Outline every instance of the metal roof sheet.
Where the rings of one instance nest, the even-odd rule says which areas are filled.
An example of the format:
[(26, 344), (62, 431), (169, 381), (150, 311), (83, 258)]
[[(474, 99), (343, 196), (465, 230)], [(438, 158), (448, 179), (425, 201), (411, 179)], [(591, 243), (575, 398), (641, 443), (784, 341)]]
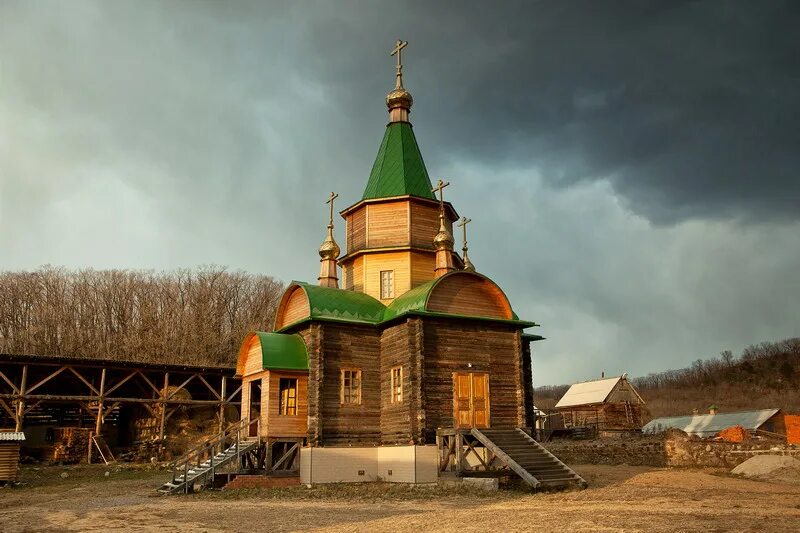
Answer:
[(589, 381), (573, 384), (555, 406), (557, 408), (600, 403), (604, 402), (608, 396), (622, 377), (622, 376)]
[(25, 436), (23, 432), (9, 431), (0, 431), (0, 441), (25, 441)]
[(727, 428), (741, 425), (744, 429), (752, 431), (757, 429), (769, 419), (780, 411), (779, 409), (762, 409), (764, 410), (744, 411), (738, 412), (683, 416), (657, 418), (651, 421), (643, 427), (642, 431), (646, 433), (655, 433), (672, 428), (679, 429), (689, 434), (701, 436), (708, 436), (713, 435)]
[(308, 358), (306, 346), (302, 338), (298, 335), (291, 335), (276, 333), (258, 332), (254, 332), (259, 338), (262, 351), (262, 364), (264, 369), (299, 370), (308, 370)]
[(363, 195), (363, 199), (378, 198), (408, 195), (412, 195), (430, 199), (434, 199), (431, 182), (421, 155), (411, 124), (404, 122), (395, 122), (388, 125), (383, 138)]

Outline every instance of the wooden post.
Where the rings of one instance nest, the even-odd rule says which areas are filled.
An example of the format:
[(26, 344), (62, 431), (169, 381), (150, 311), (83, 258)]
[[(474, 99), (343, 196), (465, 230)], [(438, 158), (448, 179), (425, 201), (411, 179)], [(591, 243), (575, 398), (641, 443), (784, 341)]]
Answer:
[(164, 385), (163, 389), (160, 394), (161, 408), (161, 415), (159, 435), (159, 456), (163, 449), (163, 444), (165, 432), (166, 414), (166, 409), (167, 407), (166, 400), (168, 392), (169, 380), (169, 373), (165, 371), (164, 378)]
[(225, 408), (227, 397), (226, 398), (227, 391), (226, 387), (227, 381), (225, 376), (222, 376), (221, 381), (221, 390), (219, 410), (219, 431), (221, 434), (224, 430), (225, 414)]
[(15, 431), (19, 432), (22, 431), (25, 411), (25, 398), (27, 382), (28, 365), (23, 365), (22, 371), (21, 382), (19, 390), (19, 398), (17, 404), (16, 426)]
[(456, 429), (455, 439), (456, 455), (455, 459), (456, 463), (456, 474), (460, 476), (462, 472), (462, 463), (464, 458), (463, 453), (463, 436), (460, 430)]
[(104, 399), (106, 375), (106, 369), (104, 366), (101, 371), (101, 376), (99, 392), (98, 403), (98, 410), (96, 419), (95, 430), (95, 435), (100, 435), (104, 416), (103, 410), (104, 406)]

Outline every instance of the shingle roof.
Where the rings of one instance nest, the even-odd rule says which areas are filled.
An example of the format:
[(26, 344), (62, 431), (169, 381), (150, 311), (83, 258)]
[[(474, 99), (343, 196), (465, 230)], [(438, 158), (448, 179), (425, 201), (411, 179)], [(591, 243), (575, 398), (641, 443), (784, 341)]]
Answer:
[(394, 122), (387, 126), (379, 151), (371, 171), (362, 199), (380, 198), (409, 195), (433, 199), (432, 186), (411, 125), (405, 122)]
[(25, 436), (23, 432), (9, 431), (0, 431), (0, 441), (25, 441)]
[(698, 415), (667, 417), (658, 418), (651, 421), (641, 429), (646, 433), (655, 433), (672, 428), (679, 429), (687, 433), (702, 436), (708, 436), (713, 435), (727, 428), (735, 426), (742, 426), (745, 430), (753, 431), (757, 429), (769, 419), (780, 411), (779, 409), (765, 409), (760, 410)]
[(600, 403), (604, 402), (622, 377), (618, 376), (616, 377), (589, 381), (573, 384), (555, 406), (557, 408)]

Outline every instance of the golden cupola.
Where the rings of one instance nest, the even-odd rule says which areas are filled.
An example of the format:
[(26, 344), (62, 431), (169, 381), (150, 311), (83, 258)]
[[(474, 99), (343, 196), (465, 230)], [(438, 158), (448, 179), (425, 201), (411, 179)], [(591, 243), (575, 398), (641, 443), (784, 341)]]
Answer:
[(325, 239), (319, 249), (320, 261), (321, 265), (320, 268), (319, 285), (325, 287), (338, 288), (338, 270), (337, 259), (340, 253), (340, 247), (336, 242), (333, 235), (333, 202), (339, 196), (331, 191), (331, 195), (326, 203), (330, 204), (330, 210), (329, 223), (327, 227), (327, 234)]

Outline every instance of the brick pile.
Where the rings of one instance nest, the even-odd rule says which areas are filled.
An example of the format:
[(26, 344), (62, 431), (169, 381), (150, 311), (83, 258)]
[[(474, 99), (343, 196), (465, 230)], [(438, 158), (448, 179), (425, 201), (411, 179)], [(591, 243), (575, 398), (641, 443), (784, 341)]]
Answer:
[(244, 489), (259, 489), (287, 487), (300, 485), (300, 481), (299, 476), (281, 477), (268, 477), (264, 475), (239, 475), (226, 485), (223, 490)]
[(749, 439), (749, 434), (741, 425), (737, 425), (725, 429), (717, 433), (716, 437), (721, 440), (727, 442), (742, 442)]

